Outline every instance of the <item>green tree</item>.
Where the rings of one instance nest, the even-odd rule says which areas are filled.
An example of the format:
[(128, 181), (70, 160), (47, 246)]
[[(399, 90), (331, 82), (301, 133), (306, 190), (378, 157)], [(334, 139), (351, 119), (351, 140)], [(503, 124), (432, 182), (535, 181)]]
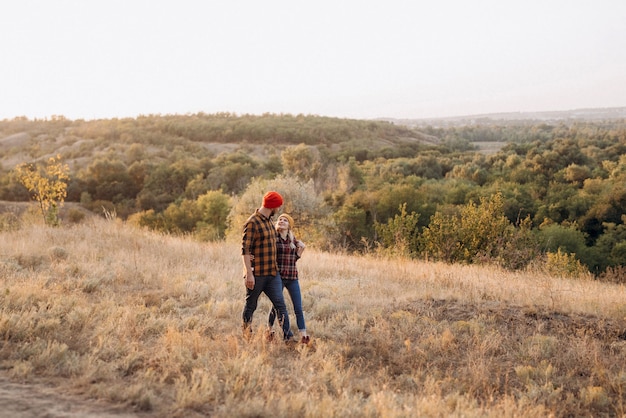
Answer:
[(404, 184), (398, 185), (389, 185), (372, 194), (375, 202), (373, 210), (376, 214), (377, 219), (373, 221), (385, 222), (388, 219), (392, 219), (401, 212), (401, 209), (404, 205), (405, 211), (412, 213), (415, 212), (422, 213), (428, 204), (423, 193), (418, 189), (412, 185)]
[(388, 220), (386, 224), (375, 222), (375, 228), (379, 237), (381, 244), (393, 254), (403, 256), (411, 256), (418, 252), (418, 226), (419, 214), (414, 212), (407, 214), (406, 205), (408, 204), (404, 203), (399, 206), (399, 213)]
[(181, 234), (192, 234), (195, 238), (205, 241), (214, 241), (224, 238), (227, 224), (227, 218), (230, 211), (230, 197), (219, 191), (209, 191), (195, 200), (185, 199), (172, 203), (161, 214), (155, 214), (153, 210), (145, 211), (131, 217), (131, 223), (167, 232)]
[(286, 148), (281, 154), (282, 166), (285, 174), (295, 176), (301, 181), (307, 181), (316, 177), (320, 169), (321, 165), (320, 156), (317, 148), (302, 143), (298, 145)]
[(445, 215), (438, 212), (431, 218), (431, 222), (421, 235), (421, 240), (423, 248), (427, 255), (447, 262), (464, 262), (469, 263), (492, 262), (501, 263), (504, 250), (514, 237), (514, 227), (504, 214), (503, 196), (497, 193), (489, 199), (481, 198), (479, 204), (471, 202), (460, 210), (460, 214)]
[(213, 166), (208, 172), (206, 178), (206, 183), (209, 190), (221, 190), (227, 193), (239, 194), (244, 190), (252, 178), (263, 174), (262, 168), (257, 161), (250, 155), (242, 151), (239, 151), (228, 154), (219, 155), (213, 162)]
[(231, 208), (230, 197), (220, 191), (210, 191), (198, 197), (197, 204), (200, 215), (200, 221), (196, 223), (196, 235), (203, 240), (207, 240), (212, 241), (224, 238), (227, 227), (228, 216)]
[(591, 177), (591, 171), (588, 166), (583, 166), (576, 164), (572, 163), (563, 170), (563, 176), (565, 180), (575, 184), (581, 188), (585, 180)]
[(598, 239), (594, 247), (595, 260), (597, 264), (596, 268), (600, 273), (610, 267), (621, 267), (626, 266), (626, 215), (622, 215), (622, 224), (608, 223), (604, 224), (605, 231)]
[(453, 263), (462, 260), (462, 247), (461, 238), (459, 233), (460, 223), (459, 217), (454, 215), (446, 215), (438, 211), (431, 216), (429, 225), (424, 230), (420, 237), (422, 249), (427, 258), (443, 261), (449, 263)]
[(102, 200), (114, 203), (118, 203), (126, 199), (134, 199), (139, 191), (142, 185), (136, 183), (129, 173), (125, 164), (120, 160), (109, 156), (100, 159), (96, 159), (81, 175), (87, 186), (87, 190), (94, 200)]
[(45, 167), (38, 164), (26, 163), (18, 165), (15, 169), (18, 178), (21, 184), (25, 186), (31, 194), (32, 198), (37, 202), (43, 219), (46, 224), (55, 226), (59, 224), (58, 213), (59, 207), (62, 206), (67, 195), (67, 186), (69, 179), (69, 166), (59, 160), (62, 158), (58, 156), (49, 158)]
[(461, 210), (461, 240), (463, 244), (464, 255), (463, 255), (464, 261), (471, 262), (482, 260), (492, 261), (497, 260), (501, 250), (512, 236), (513, 226), (504, 214), (504, 200), (501, 193), (496, 193), (489, 199), (481, 198), (479, 205), (472, 202)]
[(162, 163), (147, 170), (143, 189), (137, 194), (137, 201), (139, 208), (146, 210), (153, 209), (157, 212), (165, 210), (170, 203), (174, 202), (183, 195), (190, 180), (193, 180), (200, 171), (195, 160), (181, 160), (171, 164)]
[(348, 204), (341, 207), (338, 211), (334, 213), (333, 218), (332, 226), (329, 230), (329, 236), (330, 246), (353, 250), (361, 247), (364, 239), (368, 237), (367, 218), (367, 214), (365, 209)]
[(593, 263), (589, 255), (589, 249), (586, 245), (586, 234), (578, 229), (575, 224), (566, 225), (556, 224), (550, 224), (541, 227), (537, 233), (538, 242), (543, 252), (557, 253), (559, 250), (566, 254), (573, 254), (586, 265), (591, 266)]

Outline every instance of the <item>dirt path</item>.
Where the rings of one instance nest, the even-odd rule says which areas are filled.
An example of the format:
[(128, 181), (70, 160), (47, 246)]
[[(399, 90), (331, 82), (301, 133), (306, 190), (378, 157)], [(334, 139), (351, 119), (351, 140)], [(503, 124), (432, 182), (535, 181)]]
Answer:
[(0, 418), (96, 418), (145, 418), (149, 415), (141, 414), (136, 414), (122, 408), (96, 401), (85, 400), (74, 396), (67, 396), (60, 394), (53, 389), (40, 384), (24, 384), (14, 383), (5, 378), (0, 376)]

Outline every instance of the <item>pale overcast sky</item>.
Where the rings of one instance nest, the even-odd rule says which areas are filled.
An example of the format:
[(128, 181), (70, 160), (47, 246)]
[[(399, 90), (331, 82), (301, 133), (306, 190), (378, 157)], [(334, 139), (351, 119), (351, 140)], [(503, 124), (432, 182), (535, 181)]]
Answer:
[(71, 119), (85, 119), (207, 112), (311, 114), (363, 119), (383, 117), (418, 118), (524, 111), (566, 110), (584, 108), (626, 106), (626, 0), (404, 0), (318, 0), (314, 1), (204, 0), (5, 0), (0, 7), (0, 119), (22, 116), (41, 118), (59, 114)]

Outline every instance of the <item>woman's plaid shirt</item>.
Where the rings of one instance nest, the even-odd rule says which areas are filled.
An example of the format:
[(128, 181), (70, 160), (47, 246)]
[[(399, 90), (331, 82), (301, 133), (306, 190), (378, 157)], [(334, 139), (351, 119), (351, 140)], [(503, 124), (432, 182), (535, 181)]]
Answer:
[(274, 276), (277, 274), (276, 253), (276, 234), (275, 229), (270, 218), (264, 216), (257, 210), (248, 219), (244, 225), (242, 241), (242, 255), (248, 253), (253, 255), (254, 259), (252, 265), (255, 276)]
[(297, 254), (297, 249), (291, 249), (289, 238), (283, 240), (277, 232), (276, 242), (277, 246), (277, 260), (280, 273), (282, 279), (294, 280), (298, 280), (298, 272), (296, 266), (296, 261), (300, 258)]

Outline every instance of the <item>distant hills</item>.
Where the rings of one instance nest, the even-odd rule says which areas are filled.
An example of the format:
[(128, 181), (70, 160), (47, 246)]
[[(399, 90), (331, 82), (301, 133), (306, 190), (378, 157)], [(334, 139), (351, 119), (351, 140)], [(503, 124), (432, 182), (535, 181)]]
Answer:
[(626, 107), (612, 107), (608, 108), (595, 108), (555, 111), (533, 112), (510, 112), (470, 115), (450, 117), (413, 119), (403, 119), (385, 118), (379, 119), (396, 124), (411, 127), (427, 126), (442, 127), (472, 125), (500, 125), (513, 124), (560, 123), (568, 123), (590, 121), (597, 122), (607, 120), (626, 119)]

